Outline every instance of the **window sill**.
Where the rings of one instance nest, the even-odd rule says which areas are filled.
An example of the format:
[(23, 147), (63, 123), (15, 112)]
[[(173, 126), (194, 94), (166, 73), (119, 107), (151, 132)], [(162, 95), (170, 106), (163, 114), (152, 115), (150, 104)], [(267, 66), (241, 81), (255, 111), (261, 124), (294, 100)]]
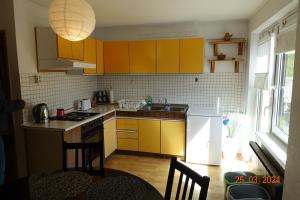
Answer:
[(268, 133), (266, 133), (256, 132), (256, 136), (257, 142), (261, 142), (272, 155), (279, 164), (285, 169), (285, 165), (287, 157), (287, 145), (285, 144), (273, 135)]

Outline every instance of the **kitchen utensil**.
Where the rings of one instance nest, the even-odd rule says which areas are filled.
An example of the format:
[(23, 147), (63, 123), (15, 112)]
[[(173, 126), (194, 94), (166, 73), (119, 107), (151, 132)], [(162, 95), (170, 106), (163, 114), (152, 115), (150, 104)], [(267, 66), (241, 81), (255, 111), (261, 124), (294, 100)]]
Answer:
[(49, 111), (47, 105), (48, 104), (42, 103), (41, 104), (37, 104), (37, 105), (33, 107), (32, 112), (34, 118), (36, 123), (41, 123), (45, 122), (44, 123), (48, 121), (49, 117)]
[(59, 108), (58, 110), (57, 108), (57, 114), (56, 115), (58, 119), (63, 119), (65, 116), (65, 112), (63, 108)]
[(91, 107), (91, 100), (89, 99), (82, 99), (78, 101), (78, 110), (83, 111), (89, 110)]

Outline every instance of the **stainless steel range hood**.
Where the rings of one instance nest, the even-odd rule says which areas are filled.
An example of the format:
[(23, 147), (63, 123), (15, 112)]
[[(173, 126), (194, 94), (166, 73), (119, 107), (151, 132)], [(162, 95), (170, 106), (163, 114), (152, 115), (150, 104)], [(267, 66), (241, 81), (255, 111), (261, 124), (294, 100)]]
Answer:
[(38, 71), (44, 72), (47, 71), (65, 71), (74, 70), (80, 74), (81, 71), (82, 73), (84, 68), (96, 68), (96, 64), (84, 62), (85, 61), (62, 59), (57, 58), (58, 53), (57, 52), (57, 37), (56, 35), (50, 27), (35, 27), (36, 43), (37, 58), (38, 66)]

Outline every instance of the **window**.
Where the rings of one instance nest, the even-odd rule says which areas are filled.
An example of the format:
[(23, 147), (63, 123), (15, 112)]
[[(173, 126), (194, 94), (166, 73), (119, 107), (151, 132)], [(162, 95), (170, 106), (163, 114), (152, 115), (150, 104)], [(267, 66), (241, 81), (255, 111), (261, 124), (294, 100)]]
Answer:
[[(256, 69), (256, 73), (266, 73), (268, 80), (268, 85), (272, 85), (273, 76), (274, 70), (274, 64), (275, 50), (274, 52), (275, 46), (275, 36), (273, 33), (270, 39), (263, 42), (261, 42), (258, 46), (258, 52)], [(260, 132), (264, 132), (269, 133), (271, 130), (271, 126), (272, 104), (273, 106), (272, 99), (272, 90), (269, 88), (268, 90), (264, 90), (260, 89), (257, 92), (257, 127), (257, 131)]]
[(273, 133), (277, 135), (281, 139), (286, 142), (289, 134), (290, 117), (291, 105), (292, 89), (293, 85), (294, 65), (295, 51), (290, 51), (278, 54), (277, 55), (276, 73), (275, 80), (275, 90), (274, 92), (275, 96), (274, 101), (272, 125), (272, 129)]
[(290, 122), (291, 104), (294, 71), (295, 45), (295, 32), (290, 31), (288, 32), (284, 32), (280, 35), (272, 34), (269, 40), (263, 43), (261, 42), (258, 46), (258, 51), (256, 71), (258, 73), (263, 73), (267, 74), (268, 84), (267, 88), (257, 90), (257, 131), (274, 134), (276, 136), (282, 141), (287, 144), (288, 140)]

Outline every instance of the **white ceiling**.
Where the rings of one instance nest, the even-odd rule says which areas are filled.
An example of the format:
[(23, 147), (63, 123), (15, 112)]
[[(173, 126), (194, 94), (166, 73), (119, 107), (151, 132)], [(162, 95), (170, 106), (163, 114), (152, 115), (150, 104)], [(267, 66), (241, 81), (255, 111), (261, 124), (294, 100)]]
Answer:
[[(138, 24), (168, 23), (190, 21), (206, 21), (229, 20), (233, 20), (248, 19), (256, 13), (268, 0), (192, 0), (86, 0), (90, 3), (94, 10), (96, 15), (96, 22), (98, 27), (103, 26), (137, 25)], [(43, 6), (49, 7), (51, 0), (31, 0)]]

